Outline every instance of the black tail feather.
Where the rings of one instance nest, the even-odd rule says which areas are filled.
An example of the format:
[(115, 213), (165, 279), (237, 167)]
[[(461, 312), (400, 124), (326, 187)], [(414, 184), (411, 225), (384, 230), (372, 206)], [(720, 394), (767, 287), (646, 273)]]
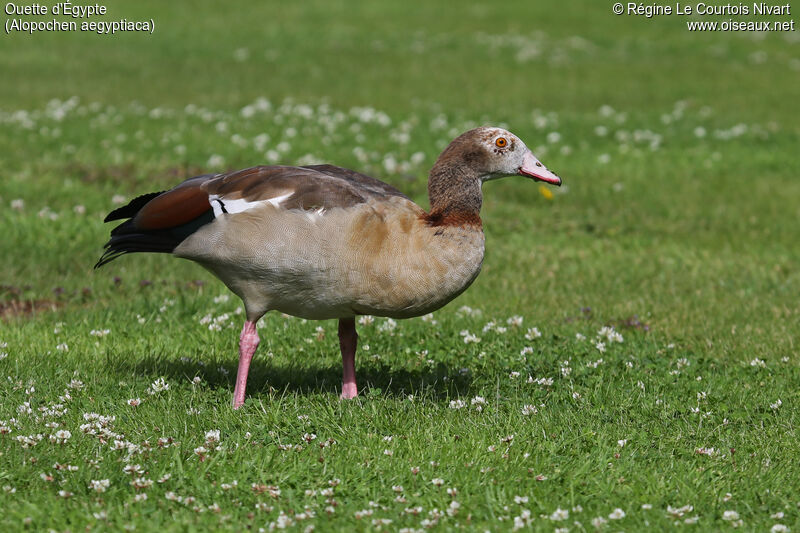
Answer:
[(113, 211), (105, 218), (105, 222), (129, 218), (111, 231), (111, 239), (104, 245), (105, 251), (93, 268), (96, 269), (127, 253), (145, 252), (164, 253), (172, 253), (177, 246), (186, 238), (202, 226), (214, 220), (213, 213), (210, 209), (199, 217), (185, 224), (171, 228), (152, 230), (144, 230), (136, 227), (131, 219), (151, 200), (162, 193), (150, 193), (135, 198), (128, 204)]
[(112, 230), (110, 240), (104, 245), (105, 251), (93, 268), (98, 268), (126, 253), (141, 252), (171, 253), (184, 238), (174, 234), (172, 230), (145, 231), (137, 229), (133, 224), (132, 220), (127, 220)]
[(105, 217), (104, 222), (109, 222), (115, 220), (120, 220), (134, 217), (138, 212), (141, 209), (151, 200), (164, 192), (165, 191), (149, 193), (135, 198), (126, 205), (114, 210)]

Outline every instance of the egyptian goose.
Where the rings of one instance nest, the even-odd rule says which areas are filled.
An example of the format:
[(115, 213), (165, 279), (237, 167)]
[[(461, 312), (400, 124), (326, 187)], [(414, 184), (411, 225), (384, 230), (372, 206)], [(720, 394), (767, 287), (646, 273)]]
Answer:
[(465, 132), (449, 144), (431, 169), (428, 185), (430, 212), (425, 211), (395, 188), (372, 177), (332, 165), (290, 166), (261, 166), (223, 174), (209, 174), (190, 178), (169, 191), (143, 195), (109, 214), (104, 221), (128, 219), (114, 229), (96, 268), (130, 252), (162, 252), (193, 260), (212, 272), (245, 303), (246, 319), (240, 337), (238, 369), (232, 405), (236, 409), (244, 403), (248, 368), (259, 341), (255, 323), (270, 309), (309, 319), (338, 319), (338, 332), (343, 362), (342, 399), (358, 396), (354, 364), (357, 339), (354, 317), (361, 314), (400, 318), (420, 316), (441, 308), (465, 290), (479, 274), (484, 254), (484, 237), (480, 215), (482, 182), (508, 175), (521, 175), (559, 186), (562, 180), (543, 165), (519, 138), (507, 131), (496, 127), (482, 127)]

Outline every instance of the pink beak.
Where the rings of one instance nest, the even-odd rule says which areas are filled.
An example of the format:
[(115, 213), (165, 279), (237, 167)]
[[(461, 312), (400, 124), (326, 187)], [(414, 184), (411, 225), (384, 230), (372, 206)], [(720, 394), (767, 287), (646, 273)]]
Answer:
[(546, 168), (533, 154), (529, 149), (523, 156), (523, 163), (518, 172), (521, 175), (530, 177), (537, 181), (543, 181), (553, 185), (560, 186), (562, 182), (560, 177)]

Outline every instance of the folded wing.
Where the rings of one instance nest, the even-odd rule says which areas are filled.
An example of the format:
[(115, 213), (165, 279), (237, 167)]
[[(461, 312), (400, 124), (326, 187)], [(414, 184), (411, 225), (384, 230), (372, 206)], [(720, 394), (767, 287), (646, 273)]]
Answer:
[(213, 223), (219, 217), (230, 216), (262, 206), (267, 203), (282, 209), (312, 211), (320, 214), (337, 207), (349, 207), (375, 199), (396, 196), (406, 198), (399, 190), (379, 180), (351, 170), (331, 165), (299, 166), (260, 166), (223, 174), (210, 174), (190, 178), (169, 191), (144, 195), (136, 198), (125, 206), (111, 212), (104, 221), (128, 219), (112, 230), (110, 239), (105, 246), (105, 251), (95, 267), (101, 266), (127, 253), (141, 252), (172, 253), (181, 242), (204, 225)]

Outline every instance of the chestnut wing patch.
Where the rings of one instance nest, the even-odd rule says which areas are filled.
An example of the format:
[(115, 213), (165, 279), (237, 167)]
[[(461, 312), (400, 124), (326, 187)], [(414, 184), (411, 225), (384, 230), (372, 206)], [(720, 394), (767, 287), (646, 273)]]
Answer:
[(166, 192), (157, 195), (145, 203), (133, 216), (133, 223), (139, 230), (155, 230), (176, 227), (187, 223), (199, 217), (210, 209), (208, 196), (202, 186), (212, 175), (203, 175), (186, 180), (178, 186)]

